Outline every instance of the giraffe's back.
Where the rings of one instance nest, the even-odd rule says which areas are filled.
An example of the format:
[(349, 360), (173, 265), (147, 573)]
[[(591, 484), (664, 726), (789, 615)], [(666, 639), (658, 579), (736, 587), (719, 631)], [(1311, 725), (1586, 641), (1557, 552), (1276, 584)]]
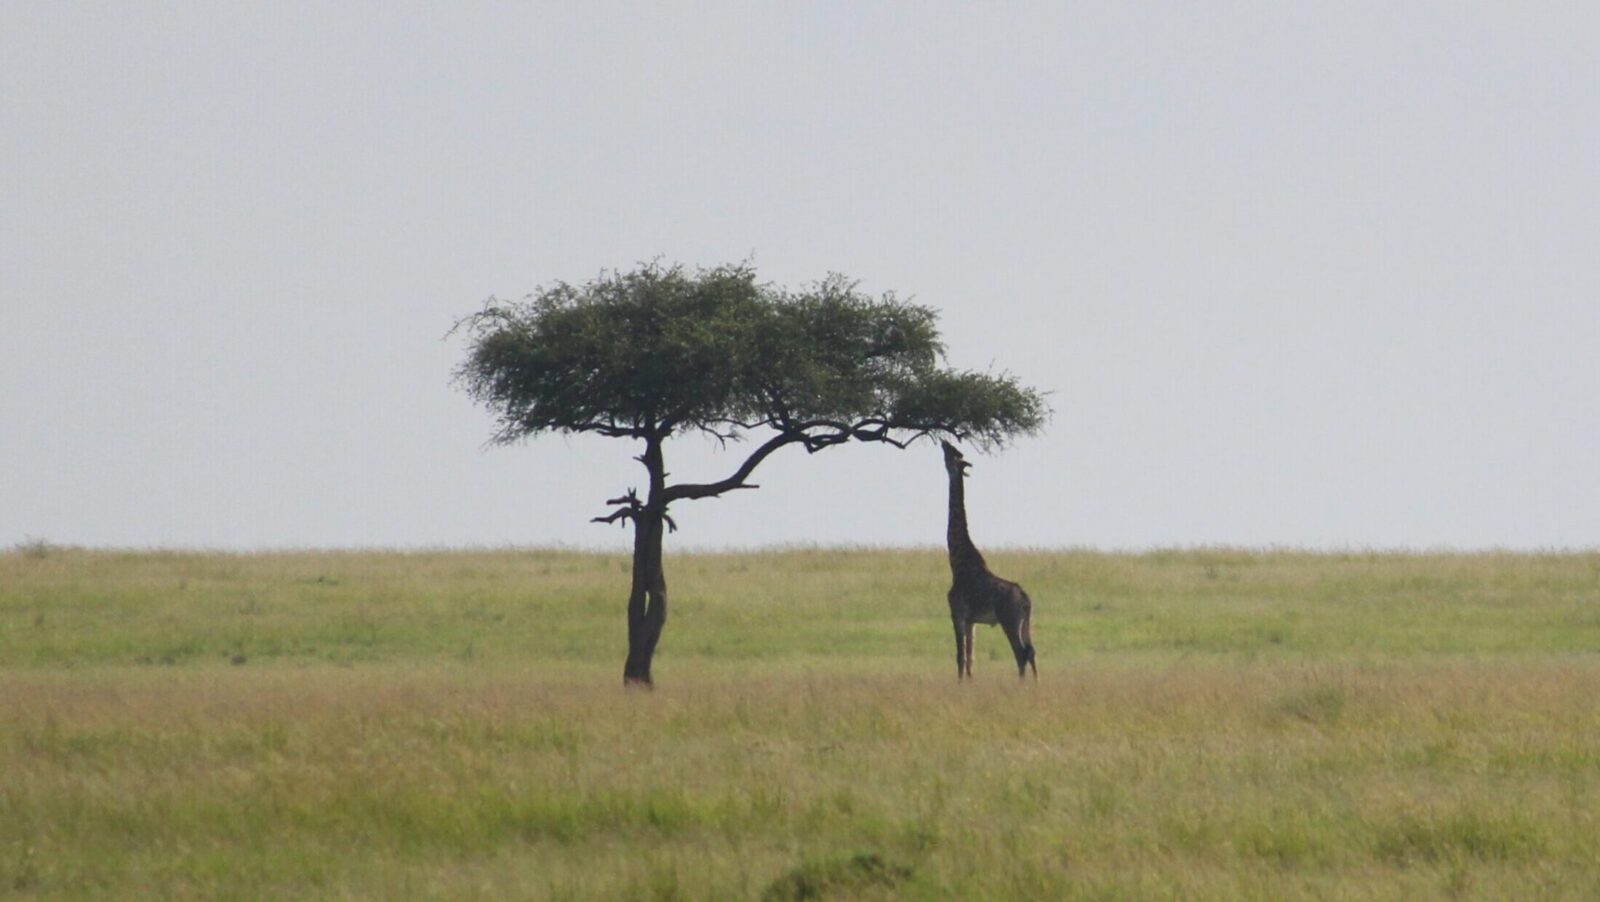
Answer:
[(952, 614), (973, 624), (998, 625), (1004, 619), (1016, 621), (1030, 613), (1031, 603), (1026, 594), (1017, 583), (985, 573), (976, 578), (957, 581), (950, 591), (949, 597)]

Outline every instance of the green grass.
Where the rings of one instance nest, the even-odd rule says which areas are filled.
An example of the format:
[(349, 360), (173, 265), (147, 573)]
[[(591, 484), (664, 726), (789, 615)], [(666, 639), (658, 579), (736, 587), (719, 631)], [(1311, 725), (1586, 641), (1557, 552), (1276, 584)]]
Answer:
[(620, 688), (626, 559), (572, 552), (201, 554), (94, 552), (31, 547), (0, 555), (0, 897), (725, 898), (1594, 898), (1600, 895), (1600, 555), (1254, 554), (1234, 551), (992, 554), (994, 569), (1025, 584), (1035, 601), (1041, 681), (1019, 687), (1002, 635), (980, 630), (975, 682), (958, 687), (944, 596), (949, 574), (938, 552), (799, 550), (740, 555), (668, 555), (672, 608), (649, 694)]

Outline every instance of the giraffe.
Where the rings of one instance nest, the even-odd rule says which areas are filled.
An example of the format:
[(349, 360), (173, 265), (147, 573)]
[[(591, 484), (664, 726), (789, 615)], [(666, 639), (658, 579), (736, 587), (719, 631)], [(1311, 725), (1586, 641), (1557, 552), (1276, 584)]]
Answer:
[(968, 534), (964, 498), (965, 471), (972, 466), (950, 442), (942, 441), (946, 469), (949, 476), (949, 512), (947, 542), (953, 581), (948, 597), (957, 650), (958, 680), (971, 676), (973, 628), (975, 624), (1000, 625), (1011, 645), (1019, 671), (1019, 678), (1025, 678), (1030, 667), (1037, 681), (1034, 649), (1031, 640), (1031, 601), (1020, 585), (993, 575)]

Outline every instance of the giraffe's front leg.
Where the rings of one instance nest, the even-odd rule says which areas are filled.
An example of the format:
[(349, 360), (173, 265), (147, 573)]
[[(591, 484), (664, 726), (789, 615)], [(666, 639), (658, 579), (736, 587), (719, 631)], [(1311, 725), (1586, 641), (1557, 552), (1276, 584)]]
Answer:
[(972, 675), (973, 647), (973, 640), (975, 625), (970, 619), (964, 623), (964, 641), (966, 674), (969, 679)]
[(958, 682), (962, 679), (971, 668), (967, 657), (967, 629), (961, 620), (953, 618), (953, 626), (955, 634), (956, 652), (956, 660), (958, 671)]

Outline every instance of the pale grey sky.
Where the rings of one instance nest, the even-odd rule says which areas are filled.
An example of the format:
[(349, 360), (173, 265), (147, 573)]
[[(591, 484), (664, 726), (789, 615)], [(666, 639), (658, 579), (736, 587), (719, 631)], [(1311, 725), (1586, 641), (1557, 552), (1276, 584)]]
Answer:
[[(0, 546), (32, 538), (93, 545), (226, 547), (517, 544), (624, 545), (625, 533), (586, 522), (638, 477), (626, 443), (555, 438), (485, 451), (492, 420), (447, 383), (462, 346), (440, 337), (484, 299), (658, 257), (699, 265), (753, 258), (764, 278), (795, 285), (836, 270), (940, 309), (954, 365), (1007, 370), (1054, 395), (1048, 434), (976, 463), (969, 489), (973, 535), (983, 545), (1138, 547), (1211, 543), (1329, 547), (1596, 547), (1600, 534), (1600, 8), (1590, 3), (753, 4), (5, 3), (0, 13)], [(936, 449), (865, 447), (773, 458), (758, 475), (763, 490), (681, 507), (677, 547), (814, 543), (940, 544), (945, 480)], [(669, 470), (686, 479), (721, 477), (738, 459), (690, 439), (669, 448)]]

